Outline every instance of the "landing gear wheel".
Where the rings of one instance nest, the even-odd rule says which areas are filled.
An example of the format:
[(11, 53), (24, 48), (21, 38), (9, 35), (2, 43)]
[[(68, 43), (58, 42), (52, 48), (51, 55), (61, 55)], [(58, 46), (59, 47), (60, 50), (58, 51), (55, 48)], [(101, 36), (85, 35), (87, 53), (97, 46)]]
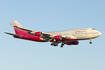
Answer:
[(88, 42), (91, 44), (92, 44), (92, 42)]
[(58, 46), (58, 44), (53, 45), (56, 46)]
[(63, 48), (64, 44), (63, 44), (59, 47)]
[(54, 46), (56, 46), (55, 44)]
[(62, 48), (63, 48), (63, 46), (59, 46)]
[(54, 46), (58, 46), (58, 43), (56, 42), (52, 42), (51, 45)]
[(52, 46), (55, 44), (51, 43)]

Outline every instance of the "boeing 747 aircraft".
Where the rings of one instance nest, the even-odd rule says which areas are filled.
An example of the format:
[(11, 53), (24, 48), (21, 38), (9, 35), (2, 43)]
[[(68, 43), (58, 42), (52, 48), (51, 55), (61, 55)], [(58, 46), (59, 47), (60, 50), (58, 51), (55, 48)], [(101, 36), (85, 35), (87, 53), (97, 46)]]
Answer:
[(79, 44), (79, 40), (86, 40), (90, 39), (90, 42), (88, 43), (92, 44), (92, 39), (99, 37), (102, 33), (98, 31), (93, 28), (86, 28), (74, 29), (62, 31), (54, 32), (42, 32), (33, 30), (27, 29), (22, 26), (16, 21), (12, 21), (13, 24), (10, 23), (11, 26), (13, 26), (16, 34), (14, 34), (6, 32), (4, 33), (11, 35), (15, 38), (23, 39), (28, 40), (40, 42), (51, 42), (51, 45), (54, 46), (58, 46), (59, 43), (61, 43), (61, 47), (65, 46), (64, 45), (64, 44), (69, 45), (78, 45)]

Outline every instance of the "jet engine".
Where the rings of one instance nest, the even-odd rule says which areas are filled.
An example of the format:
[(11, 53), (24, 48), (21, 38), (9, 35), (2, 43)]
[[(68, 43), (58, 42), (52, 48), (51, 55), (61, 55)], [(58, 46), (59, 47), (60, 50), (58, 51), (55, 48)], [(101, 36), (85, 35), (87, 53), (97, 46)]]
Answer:
[(42, 36), (42, 32), (35, 32), (35, 34), (33, 35), (38, 36)]
[(60, 35), (56, 36), (54, 36), (54, 39), (59, 40), (63, 39), (62, 38), (62, 36)]
[(78, 45), (79, 43), (79, 41), (73, 41), (69, 42), (66, 42), (67, 45)]

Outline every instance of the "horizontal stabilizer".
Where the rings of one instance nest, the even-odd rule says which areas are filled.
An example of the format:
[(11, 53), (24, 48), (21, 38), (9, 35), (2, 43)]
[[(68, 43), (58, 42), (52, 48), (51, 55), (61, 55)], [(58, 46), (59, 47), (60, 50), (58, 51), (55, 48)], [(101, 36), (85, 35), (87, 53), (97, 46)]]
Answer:
[(24, 35), (19, 35), (6, 32), (5, 33), (13, 36), (20, 37)]

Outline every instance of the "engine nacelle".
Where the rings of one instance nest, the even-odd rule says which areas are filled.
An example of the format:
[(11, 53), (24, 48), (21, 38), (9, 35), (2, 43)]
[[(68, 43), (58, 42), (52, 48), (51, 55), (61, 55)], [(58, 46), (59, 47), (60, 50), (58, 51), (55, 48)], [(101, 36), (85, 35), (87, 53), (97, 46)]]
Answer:
[(60, 35), (56, 36), (54, 36), (54, 39), (59, 40), (63, 39), (62, 38), (62, 36)]
[(79, 43), (79, 41), (73, 41), (69, 42), (66, 42), (67, 45), (78, 45)]
[(35, 32), (35, 34), (33, 35), (38, 36), (42, 36), (42, 32)]

